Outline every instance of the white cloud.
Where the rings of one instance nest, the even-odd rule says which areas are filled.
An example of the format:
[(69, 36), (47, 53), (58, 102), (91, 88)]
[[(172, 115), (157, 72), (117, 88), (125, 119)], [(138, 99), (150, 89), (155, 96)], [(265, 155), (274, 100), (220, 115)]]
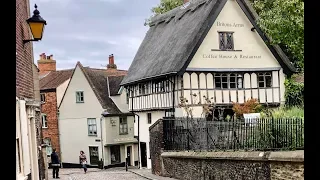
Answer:
[(73, 68), (78, 60), (86, 66), (101, 68), (108, 63), (108, 54), (115, 54), (115, 61), (119, 69), (127, 69), (130, 65), (145, 35), (148, 28), (143, 25), (144, 20), (151, 15), (150, 8), (159, 3), (159, 0), (30, 0), (31, 5), (37, 4), (42, 17), (46, 20), (48, 24), (45, 30), (43, 40), (39, 42), (34, 43), (35, 64), (39, 57), (39, 53), (53, 54), (57, 62), (57, 69), (68, 68)]

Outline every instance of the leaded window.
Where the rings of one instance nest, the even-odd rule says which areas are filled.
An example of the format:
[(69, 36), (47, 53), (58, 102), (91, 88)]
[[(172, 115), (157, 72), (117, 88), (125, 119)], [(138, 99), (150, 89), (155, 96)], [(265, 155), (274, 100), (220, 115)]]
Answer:
[(272, 87), (272, 74), (270, 72), (267, 72), (263, 73), (258, 73), (258, 87), (261, 88), (265, 88)]
[(233, 73), (229, 74), (223, 73), (224, 74), (217, 73), (214, 75), (215, 87), (215, 88), (220, 89), (228, 89), (243, 88), (243, 76), (240, 74)]
[(219, 32), (219, 49), (222, 50), (234, 50), (233, 36), (233, 32)]

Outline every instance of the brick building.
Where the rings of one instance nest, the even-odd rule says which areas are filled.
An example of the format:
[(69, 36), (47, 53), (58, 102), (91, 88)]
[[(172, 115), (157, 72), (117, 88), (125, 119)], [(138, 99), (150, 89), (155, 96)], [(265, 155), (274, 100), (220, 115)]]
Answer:
[(42, 124), (42, 136), (44, 141), (47, 145), (47, 154), (49, 157), (54, 147), (59, 154), (60, 151), (59, 139), (58, 118), (58, 112), (57, 108), (59, 104), (67, 86), (73, 71), (73, 69), (61, 70), (56, 71), (56, 60), (53, 59), (53, 55), (48, 56), (44, 53), (42, 53), (38, 62), (40, 85), (41, 109), (42, 114), (41, 118)]
[[(42, 179), (39, 174), (42, 173), (43, 168), (41, 148), (41, 143), (40, 107), (40, 101), (38, 71), (37, 67), (33, 64), (33, 51), (32, 42), (23, 43), (23, 40), (32, 39), (32, 36), (26, 21), (30, 16), (30, 4), (29, 0), (16, 0), (16, 180), (24, 179), (37, 180)], [(40, 164), (40, 170), (38, 169)]]

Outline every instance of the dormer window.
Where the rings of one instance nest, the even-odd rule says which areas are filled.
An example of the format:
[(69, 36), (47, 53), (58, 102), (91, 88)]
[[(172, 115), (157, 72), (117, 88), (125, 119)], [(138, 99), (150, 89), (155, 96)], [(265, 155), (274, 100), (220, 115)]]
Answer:
[(233, 36), (233, 32), (218, 32), (219, 34), (219, 49), (222, 50), (234, 50)]

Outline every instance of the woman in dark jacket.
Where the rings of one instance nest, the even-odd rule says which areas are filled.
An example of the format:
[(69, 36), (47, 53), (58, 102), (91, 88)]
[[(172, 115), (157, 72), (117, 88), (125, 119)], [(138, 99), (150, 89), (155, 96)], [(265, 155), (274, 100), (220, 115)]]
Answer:
[(53, 178), (55, 178), (59, 179), (59, 171), (60, 163), (59, 158), (56, 152), (56, 149), (53, 149), (53, 151), (51, 155), (51, 165), (53, 168)]

